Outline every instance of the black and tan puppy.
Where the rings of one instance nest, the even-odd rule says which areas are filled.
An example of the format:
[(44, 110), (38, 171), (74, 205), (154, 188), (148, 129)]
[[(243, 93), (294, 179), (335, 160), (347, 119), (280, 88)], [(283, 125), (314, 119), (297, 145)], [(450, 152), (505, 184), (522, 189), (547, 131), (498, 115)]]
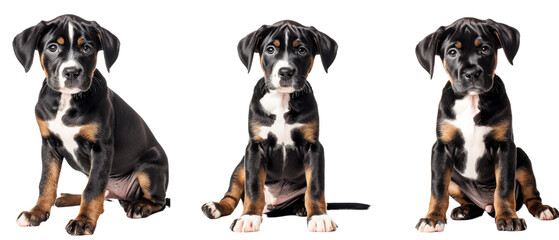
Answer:
[(446, 213), (449, 203), (449, 194), (461, 205), (452, 211), (451, 218), (455, 220), (466, 220), (481, 216), (485, 210), (494, 217), (498, 230), (511, 231), (518, 231), (526, 229), (526, 222), (515, 214), (524, 202), (532, 215), (542, 220), (552, 220), (559, 216), (557, 209), (542, 204), (529, 158), (523, 150), (516, 147), (513, 137), (511, 108), (503, 82), (495, 73), (497, 61), (497, 50), (501, 47), (511, 65), (519, 47), (519, 31), (509, 26), (489, 20), (480, 20), (472, 18), (462, 18), (448, 26), (441, 27), (435, 32), (429, 35), (417, 45), (416, 52), (419, 62), (432, 76), (435, 63), (435, 55), (439, 55), (450, 78), (443, 90), (438, 112), (436, 132), (437, 138), (432, 150), (431, 170), (432, 174), (431, 189), (431, 197), (427, 216), (421, 219), (415, 227), (422, 232), (442, 232), (446, 223)]
[[(37, 203), (31, 210), (22, 212), (17, 219), (19, 226), (37, 226), (48, 219), (52, 205), (61, 206), (81, 205), (79, 215), (67, 224), (66, 229), (69, 234), (76, 235), (93, 234), (99, 216), (103, 211), (104, 198), (118, 198), (130, 218), (146, 217), (165, 208), (167, 201), (165, 197), (168, 181), (168, 162), (164, 151), (140, 116), (115, 93), (108, 88), (106, 81), (96, 67), (98, 51), (103, 50), (107, 68), (111, 67), (116, 60), (119, 52), (119, 41), (116, 36), (92, 21), (86, 21), (74, 15), (64, 15), (49, 21), (43, 21), (36, 25), (25, 30), (14, 38), (13, 45), (16, 56), (27, 72), (32, 65), (35, 49), (39, 54), (41, 64), (46, 76), (35, 109), (36, 117), (42, 138), (42, 173), (39, 187), (40, 193)], [(63, 158), (73, 168), (87, 175), (89, 180), (81, 196), (66, 194), (57, 199), (57, 186)]]
[(259, 61), (265, 75), (256, 84), (250, 105), (248, 126), (250, 139), (244, 157), (233, 172), (228, 191), (220, 202), (210, 202), (202, 206), (203, 212), (211, 219), (231, 214), (241, 198), (244, 202), (244, 210), (241, 217), (235, 220), (230, 229), (237, 232), (248, 232), (259, 231), (263, 213), (289, 210), (296, 214), (307, 216), (309, 231), (335, 231), (337, 227), (335, 223), (326, 213), (326, 204), (324, 196), (324, 150), (318, 139), (319, 131), (319, 121), (318, 110), (311, 86), (307, 81), (307, 77), (313, 66), (315, 56), (319, 54), (326, 71), (334, 60), (337, 52), (337, 43), (328, 36), (312, 27), (307, 27), (292, 21), (281, 21), (271, 25), (265, 25), (243, 38), (238, 45), (238, 53), (243, 63), (250, 70), (254, 53), (259, 53)]

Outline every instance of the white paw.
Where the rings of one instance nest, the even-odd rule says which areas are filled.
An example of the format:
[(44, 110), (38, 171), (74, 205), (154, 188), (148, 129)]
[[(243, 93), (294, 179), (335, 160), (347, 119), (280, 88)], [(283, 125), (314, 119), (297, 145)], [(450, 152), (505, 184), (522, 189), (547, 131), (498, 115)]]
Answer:
[(210, 218), (216, 219), (220, 217), (221, 215), (220, 211), (218, 210), (217, 209), (214, 203), (215, 202), (209, 202), (205, 204), (204, 203), (203, 209), (205, 214)]
[(308, 222), (307, 227), (308, 225), (308, 231), (313, 232), (327, 232), (336, 231), (337, 227), (338, 227), (331, 217), (325, 214), (323, 215), (318, 215), (312, 216)]
[(260, 230), (260, 225), (262, 222), (262, 216), (256, 215), (242, 215), (242, 216), (234, 221), (234, 226), (232, 226), (231, 230), (235, 232), (256, 232)]
[(30, 226), (30, 220), (24, 215), (26, 214), (21, 214), (21, 215), (17, 220), (17, 224), (22, 227), (26, 227)]
[(445, 224), (440, 222), (435, 225), (435, 227), (433, 227), (425, 222), (424, 220), (419, 227), (418, 230), (421, 232), (431, 233), (434, 232), (440, 232), (444, 231)]
[(546, 210), (540, 213), (539, 219), (542, 220), (552, 220), (554, 219), (553, 215), (549, 209), (546, 209)]

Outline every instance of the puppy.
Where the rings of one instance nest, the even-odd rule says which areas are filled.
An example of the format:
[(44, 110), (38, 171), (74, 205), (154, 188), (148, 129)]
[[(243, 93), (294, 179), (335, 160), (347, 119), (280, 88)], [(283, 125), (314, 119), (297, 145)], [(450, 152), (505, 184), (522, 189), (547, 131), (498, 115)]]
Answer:
[[(31, 210), (22, 212), (17, 219), (18, 226), (37, 226), (49, 218), (51, 205), (62, 206), (80, 205), (79, 215), (67, 224), (66, 229), (70, 235), (88, 235), (94, 233), (98, 217), (103, 211), (103, 201), (107, 198), (118, 198), (130, 218), (141, 218), (162, 210), (170, 203), (165, 197), (168, 181), (168, 162), (164, 151), (140, 116), (115, 93), (108, 88), (106, 81), (96, 67), (98, 51), (103, 50), (107, 69), (111, 67), (118, 57), (119, 49), (119, 41), (117, 37), (93, 21), (86, 21), (74, 15), (62, 15), (50, 21), (43, 21), (36, 25), (25, 30), (14, 38), (13, 45), (16, 56), (27, 72), (32, 65), (35, 49), (39, 53), (41, 65), (46, 76), (35, 108), (36, 118), (42, 139), (42, 172), (39, 187), (39, 197), (37, 203)], [(81, 195), (62, 194), (60, 198), (56, 198), (59, 175), (63, 158), (74, 169), (83, 173), (90, 179)]]
[(317, 54), (321, 55), (321, 61), (326, 71), (335, 59), (337, 51), (337, 44), (332, 38), (312, 27), (307, 27), (293, 21), (286, 20), (270, 25), (264, 25), (241, 40), (238, 45), (238, 52), (241, 60), (250, 72), (254, 52), (259, 53), (259, 59), (264, 75), (256, 84), (250, 105), (248, 126), (250, 138), (245, 155), (232, 174), (228, 191), (220, 202), (210, 202), (203, 205), (202, 210), (211, 219), (217, 218), (231, 214), (241, 198), (245, 202), (242, 216), (233, 222), (230, 229), (236, 232), (248, 232), (259, 231), (263, 213), (272, 213), (280, 211), (288, 211), (294, 214), (307, 216), (308, 230), (321, 232), (336, 231), (337, 225), (326, 213), (326, 204), (324, 196), (324, 155), (323, 148), (318, 138), (319, 132), (319, 121), (317, 104), (313, 95), (313, 91), (307, 80)]
[(421, 218), (416, 227), (420, 232), (439, 232), (444, 230), (450, 194), (461, 206), (452, 210), (451, 218), (455, 220), (466, 220), (481, 216), (485, 210), (495, 218), (497, 229), (503, 231), (520, 231), (526, 229), (526, 222), (515, 213), (524, 203), (532, 215), (542, 220), (552, 220), (559, 216), (557, 209), (542, 204), (530, 160), (524, 151), (516, 146), (513, 139), (511, 107), (503, 82), (495, 73), (497, 61), (497, 49), (502, 48), (506, 57), (511, 64), (519, 48), (519, 32), (510, 26), (490, 20), (480, 20), (472, 18), (462, 18), (450, 25), (441, 27), (421, 41), (416, 48), (416, 54), (420, 63), (432, 77), (434, 67), (435, 55), (439, 55), (450, 80), (443, 89), (437, 120), (437, 139), (432, 150), (431, 170), (432, 174), (431, 187), (431, 197), (427, 217)]

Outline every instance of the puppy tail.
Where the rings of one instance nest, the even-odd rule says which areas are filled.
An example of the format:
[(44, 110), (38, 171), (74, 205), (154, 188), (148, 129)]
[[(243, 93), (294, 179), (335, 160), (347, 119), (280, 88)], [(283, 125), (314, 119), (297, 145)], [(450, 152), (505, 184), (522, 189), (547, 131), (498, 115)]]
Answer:
[(369, 209), (370, 205), (369, 204), (359, 203), (327, 203), (327, 210), (365, 210)]

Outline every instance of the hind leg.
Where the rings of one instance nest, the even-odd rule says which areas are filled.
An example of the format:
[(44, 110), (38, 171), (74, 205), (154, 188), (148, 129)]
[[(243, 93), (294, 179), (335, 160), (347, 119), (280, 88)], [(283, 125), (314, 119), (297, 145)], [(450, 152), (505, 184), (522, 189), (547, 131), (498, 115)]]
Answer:
[(80, 205), (81, 201), (81, 195), (77, 194), (75, 194), (61, 193), (61, 196), (57, 198), (54, 204), (57, 207), (61, 207), (76, 206)]
[(125, 210), (129, 218), (144, 218), (149, 216), (164, 209), (167, 201), (165, 197), (168, 183), (168, 171), (166, 167), (159, 165), (155, 165), (149, 164), (149, 165), (141, 167), (138, 171), (136, 176), (141, 190), (140, 198), (128, 204), (128, 203), (121, 201), (121, 204)]
[(543, 206), (540, 194), (536, 186), (536, 182), (531, 163), (531, 161), (523, 150), (517, 147), (517, 161), (516, 178), (519, 184), (521, 189), (520, 189), (524, 199), (524, 203), (527, 207), (529, 212), (535, 217), (541, 220), (552, 220), (559, 217), (559, 213), (557, 209), (544, 204)]
[(449, 192), (450, 196), (460, 204), (460, 206), (453, 209), (451, 213), (451, 218), (454, 220), (467, 220), (477, 218), (483, 214), (483, 210), (476, 205), (459, 189), (458, 185), (451, 181), (449, 185)]
[(210, 219), (216, 219), (220, 217), (230, 215), (234, 210), (242, 196), (244, 196), (245, 173), (244, 166), (244, 161), (242, 160), (235, 169), (231, 177), (230, 182), (229, 188), (224, 197), (219, 202), (209, 202), (203, 205), (202, 208), (203, 213)]
[(127, 214), (128, 218), (145, 218), (152, 214), (163, 210), (166, 205), (170, 205), (165, 197), (168, 184), (168, 177), (169, 175), (167, 158), (162, 148), (154, 147), (144, 153), (138, 161), (141, 163), (135, 172), (136, 179), (140, 189), (139, 197), (133, 197), (132, 199), (138, 198), (136, 200), (129, 202), (122, 200), (119, 201)]

